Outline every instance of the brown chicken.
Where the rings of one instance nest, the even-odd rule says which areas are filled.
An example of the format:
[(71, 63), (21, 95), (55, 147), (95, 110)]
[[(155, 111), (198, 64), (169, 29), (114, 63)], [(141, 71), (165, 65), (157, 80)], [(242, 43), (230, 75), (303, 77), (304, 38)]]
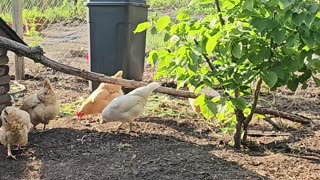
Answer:
[[(105, 107), (115, 98), (123, 95), (123, 92), (120, 85), (116, 85), (107, 83), (101, 83), (97, 89), (83, 102), (80, 108), (76, 113), (77, 118), (80, 119), (85, 115), (94, 114), (100, 114)], [(122, 79), (122, 76), (123, 72), (119, 71), (112, 77)]]
[(44, 124), (43, 130), (45, 130), (47, 124), (57, 116), (59, 112), (59, 105), (57, 101), (56, 95), (48, 79), (44, 79), (44, 86), (35, 94), (26, 99), (22, 106), (19, 108), (26, 111), (30, 114), (31, 120), (32, 125), (33, 123), (34, 128), (40, 123)]
[(12, 145), (18, 146), (19, 149), (21, 145), (22, 146), (26, 146), (28, 142), (28, 133), (32, 127), (30, 116), (27, 112), (14, 107), (7, 107), (2, 111), (1, 116), (2, 126), (0, 129), (0, 141), (7, 149), (7, 153), (8, 157), (10, 157), (14, 159), (16, 159), (16, 158), (13, 154), (12, 156), (11, 147)]

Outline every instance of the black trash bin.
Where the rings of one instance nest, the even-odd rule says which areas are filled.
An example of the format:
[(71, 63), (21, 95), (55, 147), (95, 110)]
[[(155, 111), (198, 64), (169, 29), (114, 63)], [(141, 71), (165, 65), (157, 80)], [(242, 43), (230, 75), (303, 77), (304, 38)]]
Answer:
[[(89, 42), (90, 71), (104, 74), (108, 76), (113, 76), (118, 70), (123, 70), (123, 77), (126, 79), (141, 81), (144, 69), (144, 61), (146, 37), (146, 32), (135, 34), (133, 32), (138, 24), (147, 21), (148, 9), (145, 0), (89, 0), (85, 3), (88, 8)], [(90, 90), (92, 91), (96, 89), (100, 82), (89, 82)]]

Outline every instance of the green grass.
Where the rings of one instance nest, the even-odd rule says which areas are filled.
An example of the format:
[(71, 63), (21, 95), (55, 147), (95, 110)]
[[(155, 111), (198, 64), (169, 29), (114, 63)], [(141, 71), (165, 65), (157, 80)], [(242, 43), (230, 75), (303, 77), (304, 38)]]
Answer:
[(146, 47), (147, 51), (152, 50), (158, 50), (163, 47), (165, 47), (165, 44), (163, 38), (164, 38), (164, 34), (151, 34), (150, 30), (148, 30), (147, 33), (146, 43)]
[(209, 4), (205, 5), (201, 5), (187, 6), (181, 7), (178, 11), (178, 12), (182, 12), (187, 14), (196, 15), (208, 15), (215, 14), (216, 12), (215, 7), (213, 5)]
[(184, 6), (187, 6), (190, 2), (190, 0), (148, 0), (146, 1), (148, 5), (150, 5), (151, 8), (163, 9), (170, 8), (180, 8)]
[(60, 112), (58, 116), (61, 118), (62, 117), (70, 117), (74, 116), (78, 108), (78, 106), (79, 108), (81, 104), (83, 100), (84, 99), (80, 99), (74, 102), (68, 103), (59, 103), (61, 104), (60, 107)]
[(216, 12), (214, 6), (211, 4), (204, 5), (196, 4), (195, 4), (191, 6), (188, 4), (192, 1), (190, 0), (147, 0), (147, 4), (151, 6), (149, 7), (153, 9), (166, 10), (174, 9), (178, 11), (178, 12), (182, 12), (187, 13), (193, 15), (202, 15), (213, 14)]
[(156, 93), (151, 96), (150, 96), (145, 108), (143, 116), (155, 117), (172, 118), (179, 118), (186, 119), (195, 118), (197, 114), (193, 112), (189, 103), (188, 100), (177, 99), (177, 98), (172, 99), (170, 96)]

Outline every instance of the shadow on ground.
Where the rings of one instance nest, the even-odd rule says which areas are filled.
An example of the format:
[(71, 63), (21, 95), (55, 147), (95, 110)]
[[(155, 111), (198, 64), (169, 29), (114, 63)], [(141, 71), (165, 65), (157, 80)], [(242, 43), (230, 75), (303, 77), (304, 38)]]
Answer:
[(129, 133), (131, 134), (105, 132), (106, 133), (89, 130), (83, 130), (60, 128), (56, 128), (45, 132), (31, 133), (28, 150), (21, 152), (23, 156), (17, 155), (18, 161), (4, 158), (4, 148), (0, 149), (1, 154), (0, 159), (0, 168), (1, 178), (8, 179), (34, 178), (49, 179), (158, 179), (262, 179), (266, 178), (244, 169), (235, 163), (226, 162), (222, 159), (215, 156), (209, 152), (217, 147), (210, 145), (199, 145), (186, 141), (182, 141), (171, 136), (143, 133)]

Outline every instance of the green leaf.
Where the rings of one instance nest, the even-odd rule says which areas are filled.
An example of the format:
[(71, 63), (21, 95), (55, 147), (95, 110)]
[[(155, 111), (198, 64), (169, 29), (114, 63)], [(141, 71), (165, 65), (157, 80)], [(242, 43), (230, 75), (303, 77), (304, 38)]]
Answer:
[(252, 17), (251, 25), (256, 28), (257, 28), (257, 30), (261, 32), (267, 27), (267, 23), (265, 19), (261, 18)]
[(319, 4), (316, 2), (315, 1), (311, 2), (313, 4), (310, 5), (309, 12), (312, 13), (316, 13), (317, 12), (319, 8)]
[(318, 32), (317, 32), (313, 34), (314, 39), (319, 43), (320, 43), (320, 33)]
[(311, 48), (315, 43), (315, 38), (313, 37), (313, 33), (312, 35), (309, 31), (305, 31), (302, 35), (301, 38), (306, 45)]
[(159, 18), (156, 24), (156, 26), (155, 26), (158, 32), (162, 32), (164, 29), (168, 27), (171, 22), (171, 18), (168, 16), (163, 16)]
[(221, 8), (222, 9), (231, 9), (235, 6), (234, 2), (228, 1), (221, 1), (221, 5), (222, 3)]
[(314, 76), (313, 75), (313, 79), (317, 87), (320, 87), (320, 79)]
[(288, 21), (287, 20), (290, 18), (288, 17), (292, 17), (292, 13), (293, 13), (291, 10), (287, 10), (283, 18), (284, 23)]
[(315, 15), (317, 14), (306, 14), (304, 20), (304, 22), (306, 25), (307, 26), (310, 28), (315, 18)]
[(293, 4), (294, 4), (294, 0), (280, 0), (280, 1), (282, 5), (281, 9), (287, 9), (287, 7), (288, 7)]
[(261, 75), (262, 80), (271, 88), (275, 85), (278, 79), (278, 77), (276, 73), (272, 71), (264, 71)]
[(257, 52), (255, 52), (251, 54), (250, 53), (248, 59), (252, 64), (257, 65), (261, 63), (266, 59), (269, 59), (271, 54), (271, 53), (270, 49), (263, 47), (261, 50), (257, 49)]
[(218, 40), (220, 37), (220, 33), (218, 33), (213, 36), (209, 37), (209, 38), (206, 44), (206, 50), (207, 54), (211, 55), (216, 46), (218, 42)]
[(304, 20), (305, 16), (303, 13), (297, 14), (299, 13), (293, 13), (292, 16), (292, 20), (296, 26), (300, 26)]
[(242, 43), (240, 42), (232, 48), (232, 55), (237, 58), (240, 58), (241, 57), (242, 47)]
[(151, 27), (151, 23), (149, 22), (146, 22), (138, 24), (136, 28), (133, 32), (135, 33), (133, 34), (139, 33), (144, 31), (150, 27)]
[(178, 13), (178, 15), (176, 17), (177, 20), (181, 22), (181, 21), (185, 21), (190, 19), (190, 16), (188, 14), (184, 13)]
[(179, 26), (176, 24), (175, 24), (171, 27), (170, 31), (170, 35), (173, 35), (177, 33)]
[(305, 83), (312, 75), (312, 71), (308, 69), (306, 69), (303, 74), (298, 77), (298, 81), (301, 83)]
[(294, 45), (294, 41), (298, 38), (298, 36), (293, 34), (289, 36), (286, 40), (286, 46), (288, 47), (292, 47)]
[(273, 67), (272, 66), (272, 71), (276, 73), (278, 78), (280, 79), (284, 79), (285, 77), (285, 73), (283, 67), (280, 66), (282, 65), (277, 65)]
[(298, 79), (293, 77), (293, 79), (289, 79), (287, 86), (288, 86), (288, 87), (291, 91), (295, 92), (299, 84), (299, 80)]
[(196, 98), (195, 101), (195, 105), (200, 107), (201, 114), (207, 119), (210, 119), (215, 116), (213, 115), (216, 114), (218, 110), (216, 105), (211, 101), (207, 99), (206, 100), (205, 94), (202, 94)]
[(246, 107), (247, 102), (246, 101), (244, 98), (240, 97), (241, 98), (230, 98), (231, 101), (234, 106), (241, 110), (244, 110)]
[(166, 41), (170, 40), (171, 37), (169, 33), (165, 33), (164, 40), (164, 42), (168, 42)]
[(272, 36), (274, 40), (277, 44), (280, 44), (284, 41), (285, 37), (285, 33), (286, 33), (285, 29), (279, 28), (275, 28), (271, 33)]
[(154, 67), (158, 59), (158, 52), (154, 50), (153, 50), (149, 52), (149, 55), (147, 59), (147, 62), (151, 64), (152, 67)]
[(253, 0), (245, 0), (244, 8), (250, 11), (253, 11), (254, 10), (253, 5)]
[(215, 114), (216, 114), (218, 110), (216, 105), (211, 101), (206, 99), (205, 102), (206, 103), (201, 106), (200, 107), (201, 114), (207, 119), (209, 119), (213, 118)]

